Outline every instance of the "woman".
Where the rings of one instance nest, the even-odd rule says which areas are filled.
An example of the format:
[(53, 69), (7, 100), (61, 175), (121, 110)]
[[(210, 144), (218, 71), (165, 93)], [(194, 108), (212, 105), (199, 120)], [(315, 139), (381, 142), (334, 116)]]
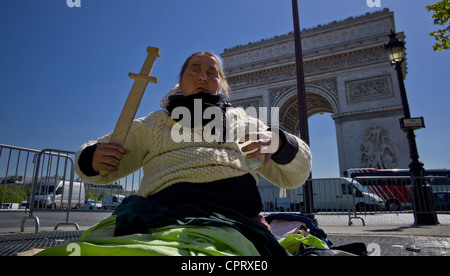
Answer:
[[(289, 189), (295, 188), (304, 183), (311, 169), (311, 156), (308, 146), (300, 139), (282, 131), (271, 130), (260, 121), (247, 115), (243, 109), (233, 108), (226, 102), (229, 88), (219, 59), (216, 55), (205, 52), (198, 52), (189, 57), (184, 64), (180, 73), (179, 83), (162, 102), (163, 110), (151, 113), (148, 117), (135, 120), (124, 145), (108, 143), (109, 135), (84, 145), (77, 155), (77, 173), (86, 182), (98, 184), (108, 184), (122, 178), (143, 167), (144, 174), (137, 196), (128, 197), (115, 211), (115, 235), (119, 236), (137, 233), (147, 233), (151, 229), (173, 225), (231, 226), (251, 241), (261, 255), (278, 255), (283, 253), (271, 237), (269, 228), (264, 226), (264, 219), (259, 214), (261, 207), (261, 200), (257, 187), (258, 173), (279, 187)], [(195, 121), (173, 116), (178, 107), (195, 114), (199, 106), (202, 112), (211, 107), (222, 115), (223, 124), (210, 129), (211, 135), (219, 135), (215, 141), (206, 141), (206, 137), (180, 140), (174, 139), (174, 133), (178, 134), (180, 123), (191, 128), (183, 128), (183, 135), (193, 136), (197, 133), (203, 134), (212, 120)], [(262, 158), (262, 166), (254, 171), (248, 168), (244, 158)], [(241, 149), (243, 153), (251, 153), (244, 157), (239, 148), (239, 144), (251, 140), (249, 144)], [(243, 137), (235, 137), (238, 128), (247, 130)], [(100, 170), (110, 171), (110, 175), (104, 176), (99, 175)], [(248, 130), (256, 130), (249, 134)]]

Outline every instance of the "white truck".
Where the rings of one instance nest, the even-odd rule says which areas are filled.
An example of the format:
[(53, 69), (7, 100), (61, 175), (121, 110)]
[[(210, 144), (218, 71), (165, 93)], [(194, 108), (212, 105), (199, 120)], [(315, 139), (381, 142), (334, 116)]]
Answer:
[(123, 201), (125, 197), (124, 195), (115, 194), (112, 194), (108, 195), (104, 195), (102, 202), (102, 208), (105, 210), (113, 210)]
[[(34, 201), (33, 203), (35, 207), (41, 208), (62, 209), (66, 208), (73, 209), (79, 209), (84, 206), (85, 198), (85, 188), (84, 183), (79, 182), (61, 181), (57, 182), (53, 181), (45, 181), (37, 184), (34, 197)], [(31, 198), (27, 201), (31, 204)], [(72, 192), (70, 195), (70, 188), (72, 188)], [(69, 198), (70, 200), (70, 207), (69, 204)]]
[[(312, 185), (314, 209), (319, 210), (333, 210), (370, 211), (383, 210), (385, 206), (384, 200), (377, 195), (370, 192), (359, 183), (351, 178), (332, 178), (328, 179), (312, 179)], [(304, 203), (303, 190), (303, 185), (298, 188), (289, 190), (288, 195), (290, 206), (296, 206), (296, 210), (300, 210)]]

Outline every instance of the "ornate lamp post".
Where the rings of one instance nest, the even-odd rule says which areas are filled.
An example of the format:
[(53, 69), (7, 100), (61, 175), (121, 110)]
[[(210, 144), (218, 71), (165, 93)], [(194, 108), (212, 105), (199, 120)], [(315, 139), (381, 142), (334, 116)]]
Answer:
[(411, 118), (408, 100), (404, 83), (404, 78), (402, 70), (402, 64), (404, 60), (404, 42), (397, 39), (397, 35), (393, 30), (389, 36), (391, 40), (385, 46), (392, 66), (395, 65), (399, 84), (404, 117), (405, 118), (400, 119), (400, 124), (403, 131), (406, 132), (409, 146), (410, 156), (412, 161), (409, 166), (412, 179), (411, 191), (413, 202), (415, 224), (422, 225), (433, 225), (439, 223), (437, 218), (432, 189), (423, 179), (423, 174), (424, 170), (423, 163), (420, 162), (415, 137), (414, 130), (425, 127), (423, 118)]

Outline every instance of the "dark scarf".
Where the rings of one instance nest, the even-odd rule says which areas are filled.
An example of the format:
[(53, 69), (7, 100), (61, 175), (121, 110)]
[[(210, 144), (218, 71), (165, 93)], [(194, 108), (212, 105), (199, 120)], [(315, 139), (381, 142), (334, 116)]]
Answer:
[[(167, 109), (171, 116), (174, 109), (178, 107), (186, 107), (190, 111), (191, 117), (191, 124), (187, 127), (196, 127), (194, 120), (194, 104), (196, 99), (202, 99), (202, 126), (206, 126), (210, 122), (215, 119), (213, 115), (211, 119), (204, 119), (203, 114), (206, 109), (212, 107), (220, 109), (222, 113), (223, 129), (222, 137), (224, 143), (226, 140), (226, 108), (232, 106), (225, 99), (223, 95), (214, 95), (207, 93), (199, 93), (187, 96), (181, 95), (173, 95), (168, 98), (169, 102), (167, 108)], [(177, 122), (179, 122), (183, 119), (182, 114), (179, 119), (173, 119)], [(211, 134), (216, 135), (216, 129), (214, 127)]]

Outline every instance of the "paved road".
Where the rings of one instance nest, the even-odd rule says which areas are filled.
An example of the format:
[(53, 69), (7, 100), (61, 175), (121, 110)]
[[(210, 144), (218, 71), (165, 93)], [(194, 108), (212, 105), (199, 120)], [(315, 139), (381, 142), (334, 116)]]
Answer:
[[(69, 216), (69, 222), (74, 222), (78, 224), (82, 230), (84, 230), (94, 225), (103, 219), (111, 215), (111, 212), (71, 212)], [(25, 213), (22, 211), (16, 211), (12, 212), (0, 212), (0, 232), (19, 232), (21, 224), (23, 218), (29, 216), (29, 213)], [(66, 213), (48, 212), (34, 212), (34, 215), (39, 218), (40, 225), (40, 229), (45, 230), (51, 230), (59, 223), (66, 223)], [(35, 228), (34, 220), (26, 220), (25, 225), (25, 232), (34, 232)], [(70, 230), (76, 230), (72, 225)], [(63, 226), (66, 230), (69, 227)]]

